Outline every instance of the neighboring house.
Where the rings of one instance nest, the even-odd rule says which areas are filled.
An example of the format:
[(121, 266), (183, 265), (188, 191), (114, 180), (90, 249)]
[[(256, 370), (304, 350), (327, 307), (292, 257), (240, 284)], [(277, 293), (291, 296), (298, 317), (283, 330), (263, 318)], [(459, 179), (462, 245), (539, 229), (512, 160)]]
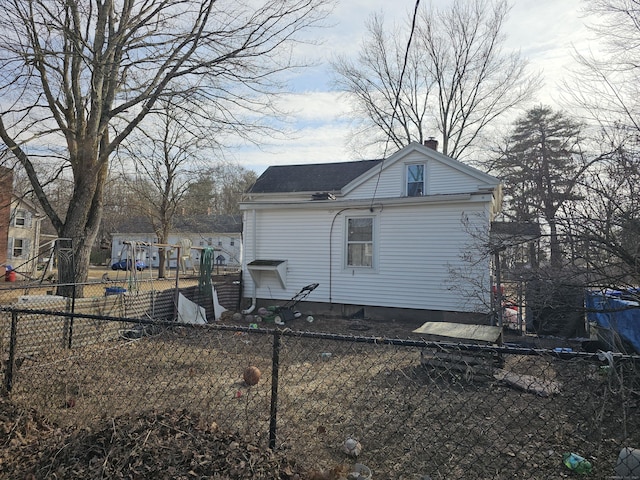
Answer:
[(258, 179), (242, 203), (244, 252), (243, 273), (245, 298), (252, 298), (252, 305), (272, 305), (291, 298), (307, 284), (320, 283), (306, 299), (314, 304), (315, 311), (334, 310), (343, 315), (350, 315), (365, 307), (366, 315), (372, 318), (430, 320), (477, 319), (477, 312), (488, 312), (490, 301), (490, 256), (485, 254), (490, 223), (501, 205), (501, 187), (497, 179), (418, 143), (413, 143), (384, 160), (269, 167)]
[(40, 229), (42, 218), (34, 204), (13, 194), (11, 204), (11, 214), (8, 231), (7, 252), (7, 257), (6, 264), (11, 266), (18, 272), (30, 276), (34, 275), (36, 271), (38, 259), (40, 235)]
[[(190, 245), (194, 246), (188, 251), (188, 258), (184, 258), (184, 267), (190, 270), (199, 266), (201, 251), (205, 248), (210, 247), (214, 249), (215, 265), (222, 267), (239, 268), (241, 264), (241, 254), (242, 250), (241, 237), (242, 225), (239, 217), (227, 216), (201, 216), (186, 218), (182, 217), (175, 219), (174, 226), (166, 244), (177, 246), (181, 245), (181, 257)], [(158, 244), (158, 239), (147, 220), (132, 218), (125, 224), (118, 226), (118, 232), (111, 234), (111, 263), (133, 255), (127, 246), (131, 241), (152, 246), (140, 246), (136, 248), (136, 260), (142, 260), (153, 268), (157, 268), (159, 264), (159, 247), (153, 245)], [(170, 269), (176, 267), (176, 253), (171, 253), (169, 265)]]

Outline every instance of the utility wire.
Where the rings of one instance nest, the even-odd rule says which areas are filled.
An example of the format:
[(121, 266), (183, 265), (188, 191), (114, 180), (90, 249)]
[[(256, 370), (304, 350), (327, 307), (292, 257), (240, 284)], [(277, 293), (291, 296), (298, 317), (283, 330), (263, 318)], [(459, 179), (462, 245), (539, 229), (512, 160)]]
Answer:
[[(412, 23), (410, 34), (407, 44), (397, 91), (395, 95), (393, 111), (389, 126), (390, 131), (393, 127), (393, 124), (400, 100), (400, 95), (402, 88), (403, 79), (408, 61), (408, 57), (415, 29), (418, 9), (419, 8), (420, 0), (416, 0), (413, 14)], [(387, 154), (390, 140), (390, 135), (388, 135), (385, 144), (382, 160), (376, 181), (376, 185), (374, 191), (371, 202), (370, 209), (372, 209), (376, 196), (381, 174)]]

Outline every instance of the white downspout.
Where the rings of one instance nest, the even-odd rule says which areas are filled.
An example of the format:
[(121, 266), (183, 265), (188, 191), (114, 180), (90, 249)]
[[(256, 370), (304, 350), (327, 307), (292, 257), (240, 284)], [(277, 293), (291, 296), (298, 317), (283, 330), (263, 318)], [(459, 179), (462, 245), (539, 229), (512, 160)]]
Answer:
[[(254, 208), (251, 212), (252, 217), (251, 221), (252, 227), (252, 233), (251, 237), (252, 245), (252, 260), (256, 259), (257, 250), (256, 245), (257, 235), (256, 228), (257, 224), (256, 215), (256, 211)], [(253, 276), (252, 279), (253, 286), (252, 303), (250, 307), (246, 309), (241, 312), (243, 314), (250, 314), (255, 310), (257, 301), (257, 286), (253, 280)], [(248, 272), (248, 270), (246, 267), (246, 258), (243, 254), (243, 269)]]

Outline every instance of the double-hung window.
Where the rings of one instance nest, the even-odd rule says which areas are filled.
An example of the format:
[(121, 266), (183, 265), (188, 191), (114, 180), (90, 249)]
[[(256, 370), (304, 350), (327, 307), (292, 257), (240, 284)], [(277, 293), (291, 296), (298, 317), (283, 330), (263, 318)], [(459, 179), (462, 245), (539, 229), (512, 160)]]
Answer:
[(347, 258), (346, 267), (358, 267), (373, 268), (374, 236), (374, 216), (364, 216), (362, 217), (353, 217), (347, 218)]
[(17, 239), (17, 238), (13, 240), (13, 250), (12, 254), (13, 258), (20, 258), (23, 256), (24, 250), (24, 240), (22, 239)]
[(421, 196), (425, 195), (425, 164), (411, 164), (407, 166), (406, 173), (407, 183), (406, 188), (407, 196), (413, 197), (416, 196)]

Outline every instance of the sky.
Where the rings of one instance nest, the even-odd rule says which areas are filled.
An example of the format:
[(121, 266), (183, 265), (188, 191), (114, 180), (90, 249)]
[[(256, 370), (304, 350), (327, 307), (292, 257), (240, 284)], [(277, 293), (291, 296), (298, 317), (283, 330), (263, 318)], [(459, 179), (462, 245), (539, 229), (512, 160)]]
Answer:
[[(373, 14), (383, 12), (386, 21), (404, 21), (415, 6), (415, 0), (339, 0), (328, 21), (330, 26), (314, 32), (321, 42), (320, 46), (306, 46), (305, 55), (316, 63), (290, 80), (294, 90), (280, 100), (286, 109), (293, 112), (292, 119), (297, 132), (284, 141), (272, 141), (270, 145), (244, 147), (235, 152), (235, 160), (241, 165), (260, 174), (270, 165), (317, 163), (357, 160), (346, 145), (349, 128), (347, 103), (343, 96), (332, 88), (329, 61), (336, 54), (355, 56), (364, 37), (366, 20)], [(511, 0), (512, 6), (504, 29), (506, 50), (519, 50), (529, 63), (531, 70), (542, 74), (543, 82), (535, 103), (557, 107), (561, 99), (559, 85), (570, 72), (573, 48), (582, 51), (590, 47), (589, 32), (586, 26), (587, 21), (581, 9), (586, 0)], [(431, 0), (434, 5), (447, 5), (454, 0)]]

